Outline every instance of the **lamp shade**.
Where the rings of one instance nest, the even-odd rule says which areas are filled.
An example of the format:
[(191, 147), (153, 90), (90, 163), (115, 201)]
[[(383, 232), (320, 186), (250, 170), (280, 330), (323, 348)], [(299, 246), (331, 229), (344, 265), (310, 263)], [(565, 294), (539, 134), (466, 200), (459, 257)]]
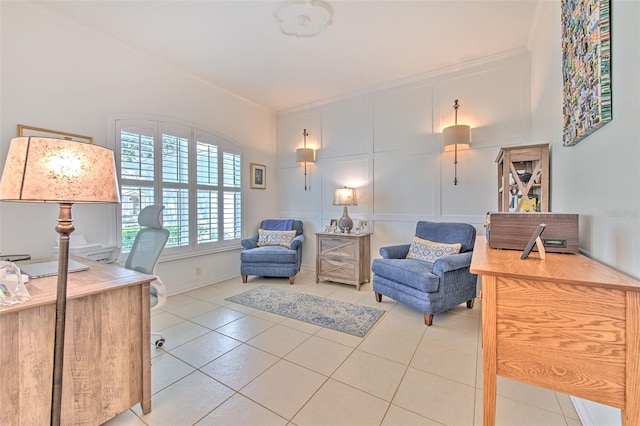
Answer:
[(0, 182), (0, 200), (7, 201), (73, 203), (120, 203), (120, 198), (113, 151), (97, 145), (63, 139), (32, 137), (20, 137), (12, 139)]
[(299, 163), (314, 163), (315, 161), (315, 150), (311, 148), (300, 148), (296, 150), (296, 162)]
[(357, 194), (355, 188), (349, 188), (345, 187), (343, 188), (339, 188), (334, 191), (333, 205), (341, 205), (346, 206), (353, 205), (357, 205)]
[(455, 125), (447, 127), (443, 131), (443, 146), (444, 150), (451, 149), (456, 145), (460, 148), (469, 148), (471, 143), (470, 125)]

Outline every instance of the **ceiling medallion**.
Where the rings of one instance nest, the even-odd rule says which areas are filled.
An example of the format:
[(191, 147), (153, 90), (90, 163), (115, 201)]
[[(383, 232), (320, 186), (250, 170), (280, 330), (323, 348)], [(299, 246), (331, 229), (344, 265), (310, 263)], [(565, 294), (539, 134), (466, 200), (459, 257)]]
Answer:
[(320, 0), (286, 0), (280, 7), (275, 16), (278, 23), (280, 31), (287, 36), (306, 37), (312, 37), (321, 33), (332, 23), (333, 11), (329, 4)]

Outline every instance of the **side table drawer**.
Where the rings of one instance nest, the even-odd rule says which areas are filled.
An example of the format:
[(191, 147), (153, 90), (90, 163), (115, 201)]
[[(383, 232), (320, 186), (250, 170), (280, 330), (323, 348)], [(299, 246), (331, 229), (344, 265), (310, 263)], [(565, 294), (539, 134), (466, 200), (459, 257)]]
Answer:
[(335, 258), (321, 258), (319, 262), (319, 269), (318, 274), (324, 278), (329, 279), (334, 278), (344, 282), (351, 282), (355, 283), (356, 279), (356, 269), (354, 261), (345, 261)]
[(342, 238), (338, 237), (326, 238), (319, 238), (319, 255), (322, 257), (326, 257), (350, 259), (355, 259), (358, 252), (358, 241), (351, 238)]

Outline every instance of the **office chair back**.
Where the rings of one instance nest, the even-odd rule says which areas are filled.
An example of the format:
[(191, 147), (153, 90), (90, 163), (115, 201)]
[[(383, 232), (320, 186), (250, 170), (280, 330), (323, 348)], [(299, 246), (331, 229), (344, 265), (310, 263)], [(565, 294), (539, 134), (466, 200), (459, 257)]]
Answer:
[[(138, 217), (138, 222), (142, 228), (137, 234), (125, 264), (125, 268), (146, 274), (155, 275), (154, 270), (158, 259), (169, 238), (169, 231), (162, 227), (162, 211), (165, 207), (161, 205), (151, 205), (142, 209)], [(158, 277), (152, 284), (151, 293), (151, 306), (153, 307), (159, 303), (158, 293), (164, 293), (164, 286)]]

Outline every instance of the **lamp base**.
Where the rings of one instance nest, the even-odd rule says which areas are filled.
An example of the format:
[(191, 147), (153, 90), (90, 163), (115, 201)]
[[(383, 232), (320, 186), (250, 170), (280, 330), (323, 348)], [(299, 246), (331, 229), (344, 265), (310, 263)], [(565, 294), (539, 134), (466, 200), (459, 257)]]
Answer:
[(344, 233), (350, 233), (352, 228), (353, 228), (353, 223), (352, 219), (348, 216), (348, 213), (347, 206), (344, 206), (343, 212), (343, 216), (339, 219), (338, 224), (338, 228)]

